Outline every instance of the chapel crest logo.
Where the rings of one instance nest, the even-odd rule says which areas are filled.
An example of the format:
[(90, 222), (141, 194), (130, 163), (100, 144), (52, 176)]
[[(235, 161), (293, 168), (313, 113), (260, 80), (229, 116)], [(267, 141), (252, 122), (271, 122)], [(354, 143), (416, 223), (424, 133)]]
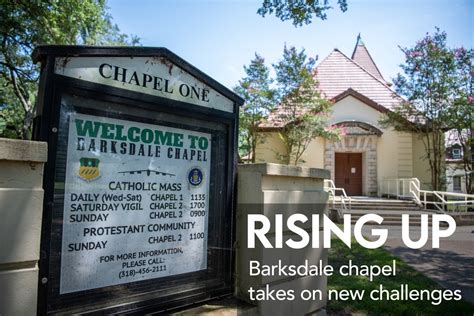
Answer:
[(99, 167), (100, 160), (96, 158), (88, 158), (82, 157), (84, 158), (80, 158), (80, 165), (78, 174), (80, 178), (81, 178), (86, 181), (91, 181), (98, 178), (100, 176), (100, 172)]
[(195, 187), (200, 186), (203, 180), (203, 173), (200, 168), (196, 167), (192, 167), (188, 173), (188, 182), (193, 186)]

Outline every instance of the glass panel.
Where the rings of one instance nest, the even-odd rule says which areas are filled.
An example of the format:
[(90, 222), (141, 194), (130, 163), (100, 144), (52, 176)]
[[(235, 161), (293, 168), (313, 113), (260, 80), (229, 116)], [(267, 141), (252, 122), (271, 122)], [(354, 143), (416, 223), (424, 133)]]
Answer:
[(88, 99), (64, 94), (61, 105), (56, 162), (55, 189), (50, 258), (49, 311), (74, 311), (74, 307), (87, 311), (87, 304), (92, 309), (156, 299), (161, 304), (183, 297), (230, 289), (231, 279), (231, 218), (225, 207), (227, 146), (226, 128), (223, 124), (182, 118), (153, 111), (133, 109), (126, 105)]

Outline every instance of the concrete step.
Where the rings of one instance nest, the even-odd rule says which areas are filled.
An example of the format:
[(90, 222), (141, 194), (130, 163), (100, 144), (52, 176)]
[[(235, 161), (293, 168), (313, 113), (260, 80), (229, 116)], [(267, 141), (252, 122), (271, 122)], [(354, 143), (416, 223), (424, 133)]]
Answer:
[[(398, 204), (393, 205), (389, 204), (353, 204), (345, 203), (345, 205), (351, 205), (352, 208), (367, 208), (371, 209), (376, 208), (392, 208), (397, 209), (414, 208), (418, 208), (418, 205), (413, 203), (413, 204), (398, 205)], [(340, 205), (343, 203), (333, 203), (333, 205)]]
[[(378, 199), (372, 199), (370, 200), (366, 199), (362, 200), (358, 199), (351, 199), (351, 203), (354, 204), (364, 204), (364, 205), (368, 204), (373, 205), (378, 204), (376, 205), (383, 204), (396, 205), (400, 205), (415, 204), (415, 201), (411, 200), (398, 200)], [(338, 199), (337, 198), (336, 202), (340, 200)]]
[[(352, 205), (350, 207), (351, 210), (362, 210), (366, 211), (371, 210), (369, 211), (380, 210), (380, 211), (393, 210), (405, 211), (416, 210), (418, 211), (423, 210), (416, 205), (409, 205), (401, 207), (399, 206), (386, 206), (388, 205), (380, 206), (368, 205), (364, 206)], [(333, 207), (340, 208), (342, 208), (342, 205), (338, 204), (334, 204)], [(346, 208), (350, 206), (346, 204)]]
[(389, 199), (369, 198), (365, 199), (357, 198), (351, 198), (351, 201), (354, 203), (383, 203), (402, 204), (407, 204), (414, 203), (414, 201), (412, 200), (405, 200)]
[[(402, 215), (396, 214), (392, 214), (384, 215), (376, 214), (379, 215), (385, 219), (400, 219), (401, 221)], [(421, 215), (411, 215), (409, 216), (410, 220), (421, 220)], [(357, 219), (365, 215), (357, 214), (349, 214), (351, 215), (351, 219)], [(431, 220), (431, 216), (427, 215), (429, 216), (429, 220)]]
[[(458, 226), (470, 226), (474, 225), (474, 213), (470, 212), (462, 212), (458, 213), (449, 213), (455, 220)], [(387, 221), (391, 225), (397, 225), (401, 226), (401, 214), (406, 213), (405, 212), (401, 213), (378, 213), (385, 219), (381, 225), (382, 226), (386, 224)], [(413, 223), (413, 225), (420, 225), (421, 221), (421, 214), (440, 214), (435, 212), (424, 211), (422, 212), (414, 213), (410, 214), (410, 223)], [(351, 221), (353, 225), (360, 217), (367, 213), (351, 213)], [(372, 226), (380, 226), (377, 224), (372, 224), (369, 222), (365, 225)], [(447, 227), (447, 223), (441, 222), (441, 227)], [(432, 223), (432, 217), (430, 216), (428, 220), (429, 222), (430, 227)], [(339, 222), (342, 223), (342, 221)]]
[[(402, 214), (410, 214), (410, 222), (417, 225), (421, 224), (421, 214), (436, 214), (432, 212), (421, 209), (413, 200), (399, 200), (376, 198), (353, 198), (350, 205), (350, 209), (344, 212), (346, 214), (351, 214), (353, 223), (362, 216), (369, 213), (381, 215), (384, 219), (384, 224), (386, 221), (390, 225), (401, 225)], [(342, 208), (340, 203), (334, 203), (334, 208)], [(431, 224), (431, 218), (430, 220), (430, 226)]]
[(420, 208), (416, 205), (397, 206), (385, 205), (351, 205), (351, 209), (364, 210), (405, 210), (414, 209), (419, 210)]
[[(402, 224), (401, 220), (385, 220), (385, 218), (381, 225), (379, 226), (401, 226)], [(410, 226), (421, 226), (421, 221), (414, 221), (410, 220)], [(448, 225), (447, 223), (443, 222), (441, 222), (440, 225), (442, 227), (447, 227)], [(368, 223), (364, 225), (371, 226), (378, 226), (380, 225), (376, 224), (375, 223), (371, 225), (371, 223)], [(432, 224), (430, 220), (428, 223), (428, 227), (429, 225), (431, 228)], [(356, 220), (352, 220), (351, 223), (354, 224), (355, 224)]]
[[(381, 217), (385, 220), (402, 220), (402, 216), (400, 215), (385, 215)], [(413, 221), (421, 221), (421, 215), (419, 216), (414, 216), (410, 215), (410, 222)], [(352, 215), (351, 213), (351, 220), (356, 220), (362, 217), (364, 215)], [(431, 222), (431, 217), (430, 218), (429, 216), (428, 221)]]
[(380, 204), (399, 205), (413, 204), (416, 202), (414, 201), (404, 201), (390, 200), (382, 201), (384, 200), (369, 201), (351, 200), (351, 203), (356, 204)]
[[(383, 217), (383, 221), (381, 225), (388, 225), (392, 226), (395, 225), (400, 226), (402, 223), (402, 214), (409, 214), (410, 225), (415, 226), (421, 226), (421, 215), (424, 214), (431, 215), (437, 213), (426, 211), (420, 211), (418, 208), (410, 212), (400, 210), (380, 211), (374, 212), (374, 214), (377, 214)], [(363, 210), (351, 210), (344, 213), (345, 214), (351, 214), (351, 223), (353, 224), (361, 217), (366, 214), (371, 213)], [(428, 223), (430, 227), (432, 224), (432, 216), (428, 216)], [(441, 226), (445, 227), (448, 225), (445, 223), (441, 223)], [(368, 222), (367, 225), (371, 225)], [(372, 225), (377, 225), (376, 223)]]
[(377, 210), (369, 212), (368, 212), (364, 210), (357, 210), (351, 209), (353, 210), (348, 210), (343, 213), (347, 214), (351, 214), (353, 216), (361, 216), (369, 213), (374, 214), (378, 214), (382, 216), (389, 216), (393, 215), (396, 216), (400, 216), (403, 214), (408, 214), (411, 216), (418, 216), (422, 214), (437, 214), (436, 212), (432, 212), (423, 210), (415, 209), (411, 211), (401, 210)]

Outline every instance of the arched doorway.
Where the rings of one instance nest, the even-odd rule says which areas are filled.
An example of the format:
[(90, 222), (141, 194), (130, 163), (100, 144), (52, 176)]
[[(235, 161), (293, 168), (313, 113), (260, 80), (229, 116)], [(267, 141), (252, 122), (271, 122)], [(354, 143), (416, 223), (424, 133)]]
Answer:
[(360, 195), (377, 196), (377, 143), (378, 137), (383, 134), (381, 130), (367, 123), (355, 121), (345, 121), (333, 124), (338, 127), (342, 127), (345, 131), (344, 135), (340, 141), (335, 143), (327, 141), (325, 145), (325, 168), (331, 171), (331, 175), (336, 187), (340, 187), (345, 189), (348, 195)]

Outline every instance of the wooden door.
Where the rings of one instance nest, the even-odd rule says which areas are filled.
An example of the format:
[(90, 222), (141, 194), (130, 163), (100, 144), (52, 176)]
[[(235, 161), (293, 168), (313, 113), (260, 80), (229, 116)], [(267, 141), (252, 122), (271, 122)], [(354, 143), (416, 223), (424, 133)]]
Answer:
[(362, 195), (362, 153), (335, 153), (335, 183), (336, 187), (340, 188), (344, 188), (347, 194), (353, 196)]

